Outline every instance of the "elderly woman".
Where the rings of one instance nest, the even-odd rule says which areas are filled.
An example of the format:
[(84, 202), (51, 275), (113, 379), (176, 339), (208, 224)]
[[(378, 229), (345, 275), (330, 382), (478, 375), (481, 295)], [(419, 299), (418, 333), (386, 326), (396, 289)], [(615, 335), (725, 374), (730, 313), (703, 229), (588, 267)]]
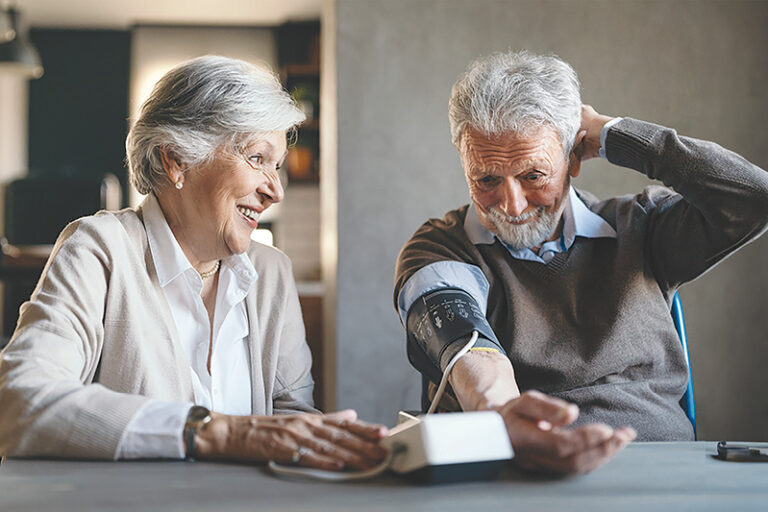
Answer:
[(15, 456), (51, 456), (97, 458), (230, 458), (289, 462), (326, 469), (363, 468), (373, 466), (385, 454), (378, 444), (385, 428), (357, 421), (354, 410), (320, 416), (312, 405), (311, 361), (289, 259), (279, 251), (250, 241), (262, 212), (284, 196), (277, 172), (286, 152), (286, 133), (305, 119), (273, 75), (242, 61), (210, 56), (191, 60), (170, 71), (158, 82), (131, 129), (126, 144), (131, 181), (146, 198), (137, 209), (101, 213), (73, 222), (62, 232), (31, 300), (22, 306), (18, 327), (0, 362), (0, 454)]

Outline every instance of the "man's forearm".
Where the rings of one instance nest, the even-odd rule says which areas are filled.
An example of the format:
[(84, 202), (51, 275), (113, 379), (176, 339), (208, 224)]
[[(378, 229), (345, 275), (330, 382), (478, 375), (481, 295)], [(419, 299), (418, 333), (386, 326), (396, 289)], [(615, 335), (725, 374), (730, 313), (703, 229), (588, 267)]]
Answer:
[(654, 189), (646, 189), (640, 198), (645, 208), (654, 207), (649, 217), (645, 246), (648, 262), (655, 278), (664, 288), (672, 288), (694, 279), (740, 247), (764, 233), (768, 226), (768, 173), (736, 154), (712, 143), (678, 135), (674, 130), (634, 119), (626, 118), (609, 130), (606, 141), (608, 159), (614, 164), (634, 169), (673, 188), (682, 198), (667, 194), (669, 198)]
[(514, 375), (512, 364), (506, 356), (500, 353), (492, 352), (469, 352), (456, 362), (449, 377), (449, 381), (463, 410), (465, 411), (490, 409), (499, 407), (520, 395)]

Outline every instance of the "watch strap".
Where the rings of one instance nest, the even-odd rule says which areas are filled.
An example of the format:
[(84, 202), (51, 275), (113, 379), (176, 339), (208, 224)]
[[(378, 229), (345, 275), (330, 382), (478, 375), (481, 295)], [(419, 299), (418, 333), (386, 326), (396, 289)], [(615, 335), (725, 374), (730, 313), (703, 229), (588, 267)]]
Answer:
[(190, 410), (184, 428), (183, 435), (186, 452), (185, 459), (189, 461), (194, 461), (197, 456), (195, 442), (197, 434), (207, 423), (211, 421), (211, 412), (205, 407), (195, 405)]

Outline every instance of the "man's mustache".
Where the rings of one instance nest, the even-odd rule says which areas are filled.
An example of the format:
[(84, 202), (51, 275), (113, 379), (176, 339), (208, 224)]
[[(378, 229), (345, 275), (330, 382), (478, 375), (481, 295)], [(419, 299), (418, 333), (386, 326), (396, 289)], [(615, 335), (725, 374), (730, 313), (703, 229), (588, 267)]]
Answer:
[(545, 208), (541, 206), (536, 209), (530, 212), (523, 214), (519, 216), (510, 216), (505, 214), (496, 208), (494, 207), (489, 208), (489, 211), (492, 216), (498, 220), (510, 223), (518, 223), (526, 221), (536, 216), (541, 216), (544, 212)]

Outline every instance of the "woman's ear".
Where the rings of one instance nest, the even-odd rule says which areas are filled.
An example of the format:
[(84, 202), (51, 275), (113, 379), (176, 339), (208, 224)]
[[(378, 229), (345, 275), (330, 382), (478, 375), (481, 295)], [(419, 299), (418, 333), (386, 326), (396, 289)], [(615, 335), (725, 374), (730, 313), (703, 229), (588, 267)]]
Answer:
[(172, 151), (165, 149), (160, 151), (161, 162), (165, 172), (171, 182), (175, 184), (181, 181), (183, 182), (183, 174), (184, 174), (180, 159)]

